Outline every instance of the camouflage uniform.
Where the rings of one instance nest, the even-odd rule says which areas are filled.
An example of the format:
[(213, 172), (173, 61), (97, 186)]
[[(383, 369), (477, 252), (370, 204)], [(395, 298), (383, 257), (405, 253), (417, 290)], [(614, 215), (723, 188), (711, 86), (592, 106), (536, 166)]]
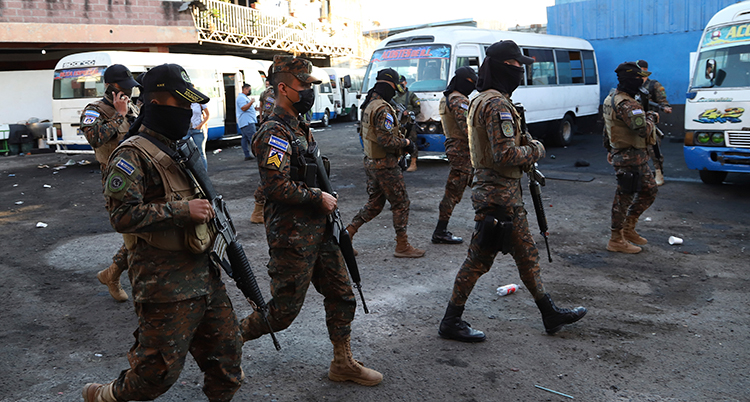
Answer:
[[(375, 130), (377, 142), (386, 151), (384, 157), (378, 158), (372, 158), (365, 156), (363, 161), (367, 178), (367, 190), (369, 198), (366, 204), (355, 216), (352, 221), (352, 226), (358, 229), (363, 224), (375, 218), (384, 208), (386, 200), (390, 203), (393, 216), (393, 224), (397, 235), (406, 233), (408, 222), (410, 202), (406, 190), (402, 172), (398, 162), (401, 151), (406, 146), (407, 142), (400, 134), (394, 111), (389, 105), (384, 105), (371, 112), (372, 122), (370, 129)], [(377, 93), (372, 93), (372, 101), (383, 100), (381, 96)], [(362, 137), (365, 138), (367, 134), (363, 125)]]
[[(663, 86), (656, 80), (647, 79), (647, 80), (644, 86), (649, 92), (649, 100), (659, 104), (662, 108), (671, 107), (667, 99), (666, 92)], [(653, 145), (648, 147), (649, 156), (653, 162), (655, 170), (663, 170), (664, 155), (662, 153), (659, 158), (656, 158)], [(661, 149), (661, 136), (656, 135), (655, 138), (660, 149)]]
[[(109, 158), (116, 147), (124, 137), (132, 123), (138, 115), (138, 109), (132, 102), (128, 102), (128, 112), (126, 116), (119, 115), (113, 104), (112, 94), (105, 94), (103, 99), (88, 104), (81, 113), (80, 127), (88, 142), (95, 151), (95, 156), (100, 165), (102, 176), (102, 182), (103, 186)], [(123, 244), (113, 258), (113, 262), (121, 272), (127, 270), (127, 248)]]
[[(540, 276), (539, 257), (535, 243), (528, 227), (527, 216), (522, 197), (521, 180), (522, 167), (529, 166), (544, 156), (544, 149), (532, 144), (530, 135), (521, 131), (520, 118), (507, 95), (490, 89), (481, 93), (491, 92), (495, 94), (485, 99), (477, 98), (471, 103), (469, 116), (474, 120), (468, 122), (474, 131), (481, 127), (487, 134), (488, 150), (477, 149), (483, 144), (478, 141), (470, 141), (471, 146), (472, 164), (475, 169), (475, 178), (472, 194), (472, 201), (475, 211), (475, 221), (481, 221), (489, 214), (496, 217), (508, 216), (512, 222), (512, 255), (523, 283), (537, 301), (546, 293)], [(472, 237), (467, 257), (457, 274), (450, 303), (456, 306), (464, 306), (466, 301), (478, 279), (490, 269), (498, 251), (480, 248), (476, 231)], [(484, 153), (492, 158), (490, 162), (485, 159), (482, 163), (477, 155)]]
[[(405, 107), (407, 112), (414, 112), (415, 119), (421, 112), (421, 103), (416, 93), (406, 90), (402, 94), (397, 91), (395, 96), (393, 97), (393, 101), (402, 105)], [(418, 144), (417, 137), (416, 124), (412, 126), (407, 134), (407, 138), (415, 144)], [(411, 155), (415, 160), (418, 156), (418, 151), (416, 151)]]
[(275, 100), (275, 96), (274, 92), (273, 87), (269, 87), (263, 92), (262, 92), (259, 98), (260, 109), (260, 113), (259, 124), (262, 124), (272, 113), (274, 108)]
[[(128, 355), (131, 368), (122, 372), (114, 383), (113, 390), (118, 400), (151, 400), (166, 392), (178, 378), (184, 364), (187, 353), (191, 353), (204, 373), (204, 392), (210, 401), (229, 401), (240, 386), (243, 376), (240, 365), (242, 345), (237, 321), (218, 270), (211, 264), (207, 253), (193, 254), (186, 250), (170, 251), (158, 248), (132, 235), (129, 242), (129, 274), (132, 285), (135, 310), (139, 319), (139, 327), (134, 333), (135, 343)], [(163, 180), (150, 158), (137, 149), (127, 146), (127, 142), (113, 153), (107, 172), (105, 195), (112, 225), (118, 232), (133, 235), (180, 229), (192, 223), (187, 200), (164, 202), (165, 190)], [(172, 141), (145, 127), (140, 127), (142, 131), (170, 146)]]
[(638, 172), (640, 180), (640, 190), (634, 193), (625, 193), (619, 181), (612, 208), (611, 230), (621, 230), (627, 217), (636, 219), (654, 202), (657, 192), (657, 188), (654, 178), (648, 165), (649, 157), (646, 147), (654, 142), (654, 123), (643, 111), (642, 105), (624, 92), (617, 90), (608, 95), (603, 104), (603, 113), (605, 117), (605, 145), (612, 157), (612, 163), (618, 178), (630, 172)]
[(464, 191), (469, 184), (472, 174), (472, 169), (469, 151), (467, 117), (469, 101), (467, 97), (456, 90), (445, 99), (447, 111), (450, 112), (456, 123), (458, 130), (453, 133), (446, 133), (445, 147), (450, 166), (450, 170), (445, 188), (445, 193), (439, 205), (439, 221), (446, 221), (450, 219), (455, 205), (461, 201)]
[[(322, 208), (322, 191), (317, 188), (311, 188), (296, 177), (297, 159), (314, 141), (308, 127), (295, 116), (277, 105), (269, 119), (262, 126), (255, 138), (253, 149), (257, 156), (262, 190), (265, 197), (264, 217), (270, 258), (268, 265), (272, 298), (269, 302), (269, 321), (275, 332), (290, 326), (300, 311), (310, 284), (324, 297), (327, 329), (332, 342), (339, 342), (349, 338), (356, 303), (341, 252), (334, 240), (332, 226), (327, 224), (327, 217)], [(255, 312), (241, 321), (242, 336), (245, 341), (257, 338), (269, 332), (259, 313)]]

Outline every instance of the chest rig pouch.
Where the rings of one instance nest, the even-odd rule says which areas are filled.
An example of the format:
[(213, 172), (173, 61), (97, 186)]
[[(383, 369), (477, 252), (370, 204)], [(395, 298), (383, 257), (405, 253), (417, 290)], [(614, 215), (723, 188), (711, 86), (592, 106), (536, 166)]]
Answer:
[(490, 250), (493, 252), (500, 252), (507, 254), (512, 251), (512, 233), (513, 227), (511, 218), (496, 213), (497, 217), (487, 214), (483, 220), (476, 223), (476, 228), (479, 245), (482, 250)]

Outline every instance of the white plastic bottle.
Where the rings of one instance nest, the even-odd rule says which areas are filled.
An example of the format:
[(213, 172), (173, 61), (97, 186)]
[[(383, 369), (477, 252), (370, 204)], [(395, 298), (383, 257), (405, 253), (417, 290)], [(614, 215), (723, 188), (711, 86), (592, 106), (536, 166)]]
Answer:
[(509, 285), (502, 286), (497, 288), (497, 294), (500, 296), (505, 296), (516, 292), (518, 288), (518, 285), (514, 284), (507, 284)]

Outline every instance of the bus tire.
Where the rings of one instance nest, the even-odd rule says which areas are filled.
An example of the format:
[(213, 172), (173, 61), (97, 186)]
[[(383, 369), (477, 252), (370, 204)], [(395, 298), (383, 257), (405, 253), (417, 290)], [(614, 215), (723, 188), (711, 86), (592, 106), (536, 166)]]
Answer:
[(569, 145), (572, 141), (573, 134), (575, 133), (575, 125), (573, 117), (569, 114), (566, 114), (560, 121), (559, 125), (556, 131), (550, 141), (551, 145), (558, 146), (565, 146)]
[(699, 173), (701, 179), (703, 183), (710, 185), (721, 185), (726, 178), (728, 173), (719, 171), (700, 170)]
[(357, 109), (356, 105), (352, 105), (349, 113), (347, 116), (347, 120), (351, 122), (356, 121), (357, 119)]
[(326, 109), (323, 115), (321, 122), (323, 126), (324, 127), (328, 127), (330, 122), (330, 113), (329, 109)]

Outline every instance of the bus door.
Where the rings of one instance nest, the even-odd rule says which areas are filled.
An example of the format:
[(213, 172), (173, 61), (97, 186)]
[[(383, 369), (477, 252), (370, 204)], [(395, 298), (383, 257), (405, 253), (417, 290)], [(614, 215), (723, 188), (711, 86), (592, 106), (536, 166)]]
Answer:
[(237, 92), (236, 79), (238, 74), (234, 73), (229, 74), (225, 73), (223, 76), (225, 99), (224, 124), (225, 128), (224, 135), (238, 134), (238, 131), (236, 117), (236, 98), (238, 91)]

